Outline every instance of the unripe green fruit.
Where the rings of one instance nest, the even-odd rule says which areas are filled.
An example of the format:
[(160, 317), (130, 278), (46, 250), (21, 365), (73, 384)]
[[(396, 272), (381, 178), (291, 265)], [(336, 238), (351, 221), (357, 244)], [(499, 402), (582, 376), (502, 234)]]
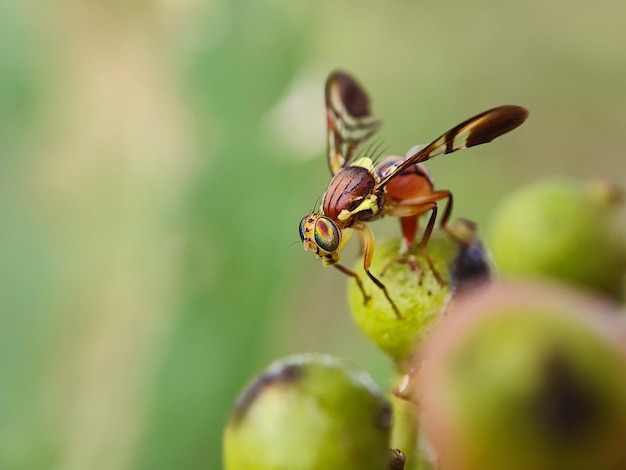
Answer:
[(607, 184), (590, 185), (568, 180), (555, 180), (544, 182), (522, 189), (503, 202), (492, 218), (490, 234), (490, 246), (498, 269), (504, 276), (511, 277), (517, 276), (551, 278), (601, 292), (619, 298), (623, 294), (624, 276), (626, 269), (626, 247), (624, 235), (615, 227), (613, 213), (618, 193), (614, 188)]
[(470, 298), (459, 298), (428, 338), (419, 356), (417, 385), (420, 395), (420, 416), (427, 436), (437, 451), (442, 468), (453, 470), (548, 470), (563, 469), (613, 470), (626, 468), (626, 370), (624, 314), (595, 299), (550, 285), (502, 284), (496, 283)]
[(224, 434), (224, 470), (310, 470), (333, 469), (358, 470), (381, 470), (387, 468), (390, 456), (389, 441), (391, 422), (391, 408), (386, 398), (369, 376), (350, 367), (340, 360), (324, 355), (300, 355), (277, 362), (247, 388), (238, 401), (231, 415)]
[(401, 314), (400, 319), (395, 313), (383, 292), (367, 276), (362, 268), (362, 260), (357, 261), (353, 269), (359, 274), (371, 299), (366, 303), (355, 281), (350, 280), (348, 292), (351, 310), (354, 321), (364, 334), (383, 351), (394, 359), (400, 370), (405, 370), (413, 355), (416, 346), (444, 311), (454, 291), (490, 277), (490, 268), (486, 254), (476, 235), (476, 229), (471, 222), (461, 220), (450, 225), (450, 230), (461, 240), (453, 240), (448, 233), (440, 229), (434, 231), (427, 246), (427, 251), (434, 265), (444, 282), (439, 282), (416, 244), (411, 248), (409, 262), (406, 256), (399, 256), (400, 240), (394, 239), (376, 244), (370, 271), (384, 283)]

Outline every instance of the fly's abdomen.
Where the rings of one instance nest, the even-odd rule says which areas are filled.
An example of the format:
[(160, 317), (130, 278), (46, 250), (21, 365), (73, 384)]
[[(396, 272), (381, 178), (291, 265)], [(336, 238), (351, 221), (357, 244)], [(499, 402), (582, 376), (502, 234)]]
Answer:
[[(433, 183), (425, 167), (421, 163), (412, 165), (390, 180), (386, 187), (386, 199), (394, 202), (409, 201), (430, 194), (433, 189)], [(384, 177), (388, 171), (398, 163), (403, 162), (405, 158), (392, 156), (387, 158), (376, 167), (376, 169), (381, 177)]]

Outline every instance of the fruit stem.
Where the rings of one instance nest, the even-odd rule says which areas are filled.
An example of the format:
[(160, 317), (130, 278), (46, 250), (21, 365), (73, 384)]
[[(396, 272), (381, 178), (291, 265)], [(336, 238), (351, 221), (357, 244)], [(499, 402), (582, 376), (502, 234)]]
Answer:
[[(400, 449), (406, 456), (405, 470), (431, 470), (430, 464), (424, 460), (420, 454), (417, 408), (414, 403), (410, 402), (407, 398), (403, 398), (391, 392), (390, 399), (392, 406), (394, 419), (391, 437), (391, 447), (394, 449)], [(394, 390), (405, 379), (404, 375), (398, 373), (394, 379)]]

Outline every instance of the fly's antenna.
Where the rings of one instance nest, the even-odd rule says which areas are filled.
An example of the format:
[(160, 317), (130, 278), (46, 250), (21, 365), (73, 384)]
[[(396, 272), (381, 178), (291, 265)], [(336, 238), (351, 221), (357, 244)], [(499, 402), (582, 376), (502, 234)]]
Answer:
[(296, 240), (298, 241), (295, 241), (289, 244), (287, 248), (289, 249), (294, 246), (297, 245), (301, 245), (302, 243), (302, 241), (300, 240)]

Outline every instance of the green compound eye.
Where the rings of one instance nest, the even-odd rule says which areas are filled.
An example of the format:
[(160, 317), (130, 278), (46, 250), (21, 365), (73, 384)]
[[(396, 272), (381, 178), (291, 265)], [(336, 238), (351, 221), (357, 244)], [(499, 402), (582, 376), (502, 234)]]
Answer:
[(315, 241), (319, 248), (330, 253), (336, 251), (339, 245), (341, 238), (341, 234), (335, 223), (329, 218), (324, 216), (320, 216), (315, 225), (314, 234)]

